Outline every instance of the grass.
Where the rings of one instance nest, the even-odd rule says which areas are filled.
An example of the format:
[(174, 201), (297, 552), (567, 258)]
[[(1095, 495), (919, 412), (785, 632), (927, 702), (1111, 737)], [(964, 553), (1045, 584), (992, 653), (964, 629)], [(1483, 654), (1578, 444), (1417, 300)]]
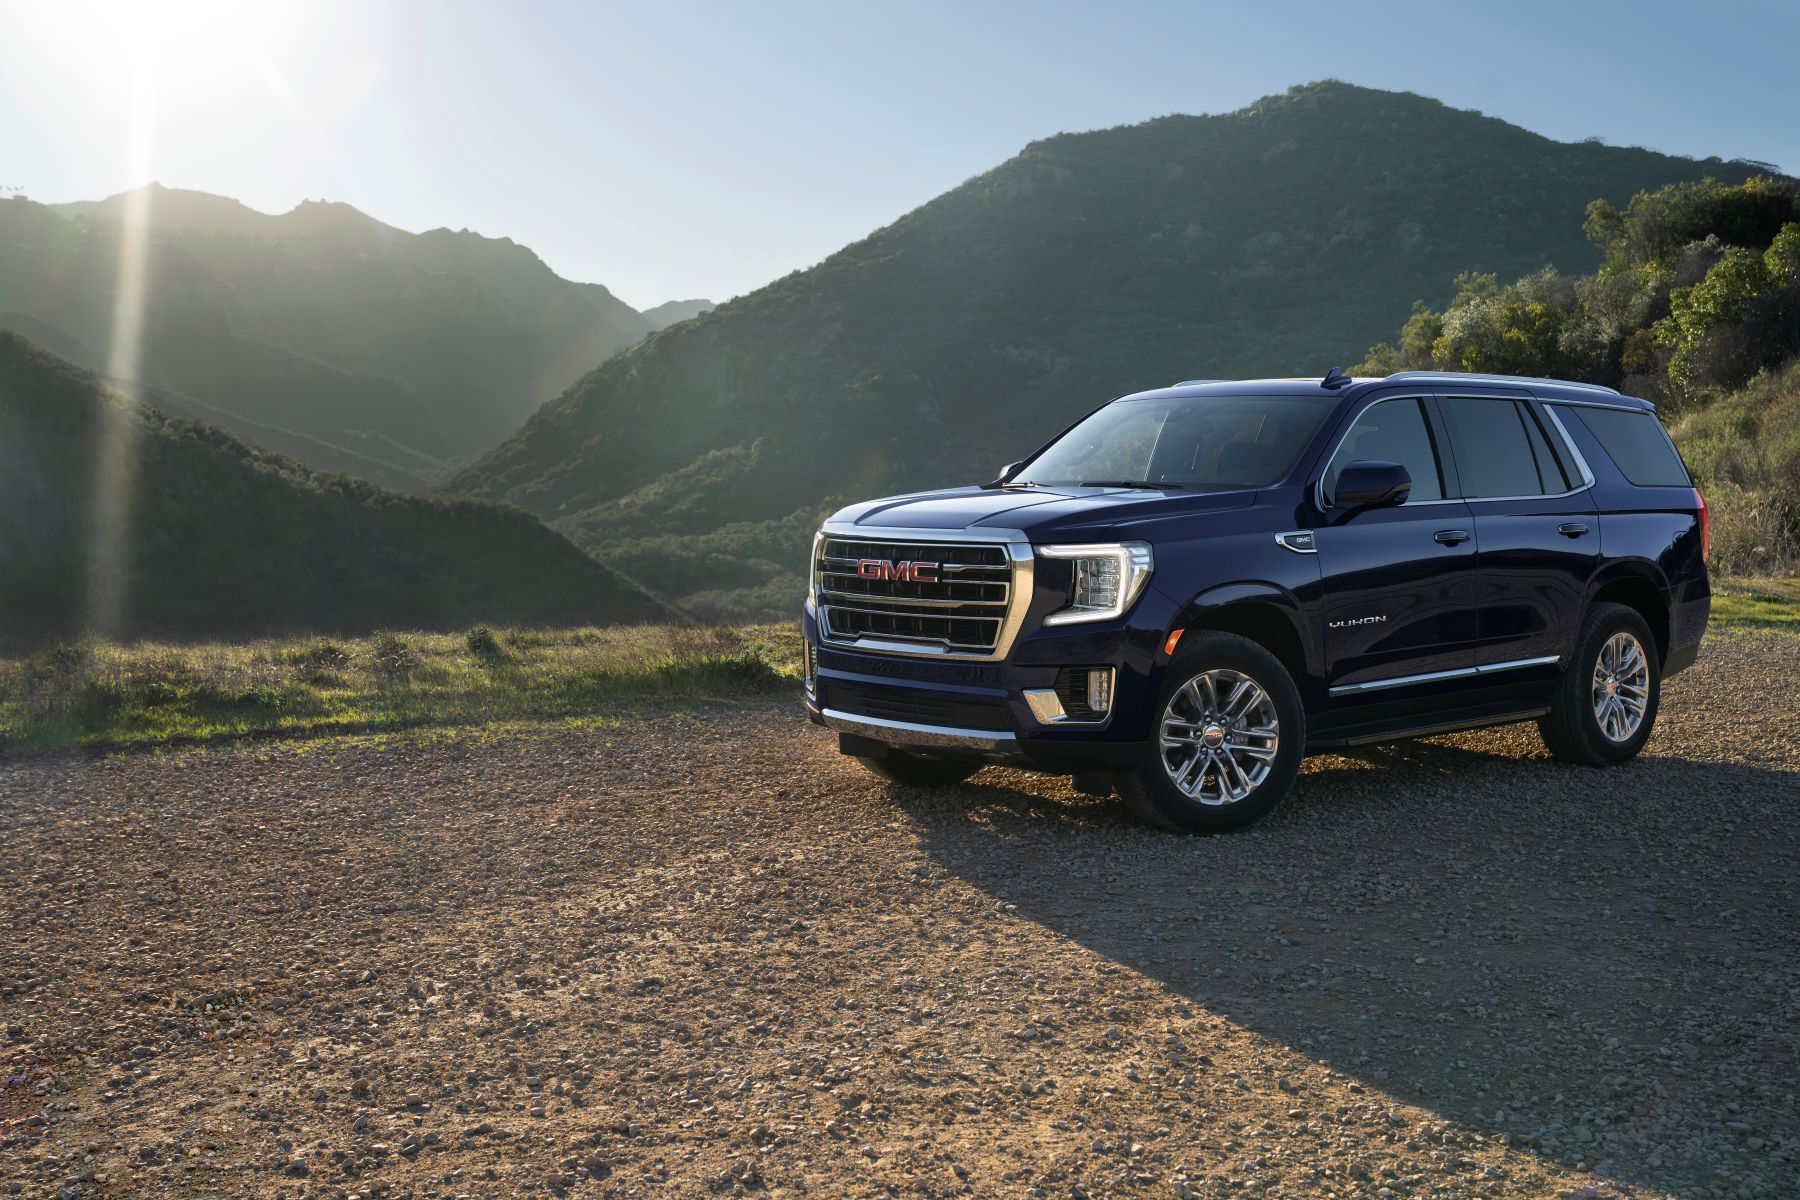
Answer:
[(367, 638), (191, 644), (83, 642), (56, 646), (25, 659), (0, 660), (0, 754), (71, 748), (112, 748), (270, 736), (312, 736), (426, 728), (469, 729), (533, 719), (613, 715), (766, 693), (784, 688), (799, 675), (799, 630), (787, 626), (731, 627), (640, 626), (546, 631), (475, 628), (462, 635), (387, 633)]
[(1800, 578), (1734, 577), (1714, 579), (1710, 622), (1715, 626), (1730, 628), (1772, 628), (1800, 632)]
[[(790, 685), (800, 674), (800, 638), (794, 624), (728, 627), (643, 626), (539, 631), (476, 627), (463, 634), (386, 633), (362, 639), (321, 639), (191, 644), (82, 642), (55, 646), (27, 658), (0, 660), (0, 754), (75, 748), (121, 748), (269, 736), (310, 737), (426, 730), (459, 731), (513, 729), (529, 723), (614, 719), (651, 710), (772, 693)], [(1711, 622), (1717, 628), (1782, 629), (1800, 634), (1800, 578), (1729, 577), (1715, 578)]]

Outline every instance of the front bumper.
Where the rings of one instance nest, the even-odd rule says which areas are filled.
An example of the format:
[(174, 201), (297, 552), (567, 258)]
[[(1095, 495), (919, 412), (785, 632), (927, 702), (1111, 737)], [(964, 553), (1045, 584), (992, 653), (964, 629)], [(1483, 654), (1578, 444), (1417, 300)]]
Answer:
[[(802, 625), (815, 664), (804, 700), (811, 720), (845, 735), (847, 747), (872, 743), (931, 755), (981, 759), (1063, 774), (1128, 766), (1140, 759), (1162, 673), (1161, 645), (1172, 610), (1164, 613), (1160, 595), (1148, 588), (1131, 613), (1119, 621), (1042, 629), (1019, 636), (1004, 661), (977, 661), (863, 653), (820, 643), (817, 617), (809, 604)], [(1023, 696), (1026, 690), (1052, 688), (1062, 668), (1114, 668), (1113, 706), (1103, 722), (1040, 722)]]

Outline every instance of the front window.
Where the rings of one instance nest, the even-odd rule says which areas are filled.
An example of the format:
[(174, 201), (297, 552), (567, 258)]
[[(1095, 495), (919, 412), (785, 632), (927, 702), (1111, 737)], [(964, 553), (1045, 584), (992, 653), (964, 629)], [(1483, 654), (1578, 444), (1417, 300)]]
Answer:
[(1284, 478), (1335, 403), (1335, 398), (1273, 395), (1132, 400), (1108, 405), (1067, 432), (1008, 482), (1013, 485), (1133, 486), (1206, 490), (1258, 488)]

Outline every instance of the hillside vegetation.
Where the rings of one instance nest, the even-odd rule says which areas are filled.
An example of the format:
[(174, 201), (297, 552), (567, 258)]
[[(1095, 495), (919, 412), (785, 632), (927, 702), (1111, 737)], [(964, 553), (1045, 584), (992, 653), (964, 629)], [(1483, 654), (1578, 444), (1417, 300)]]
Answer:
[(0, 330), (0, 646), (29, 646), (82, 633), (103, 617), (103, 631), (127, 637), (258, 636), (281, 632), (357, 633), (385, 627), (459, 629), (478, 621), (525, 625), (603, 623), (664, 619), (664, 607), (522, 511), (476, 500), (405, 496), (346, 476), (321, 474), (287, 458), (256, 450), (203, 423), (177, 419), (111, 391), (94, 376)]
[(0, 201), (0, 328), (11, 328), (80, 366), (110, 371), (115, 299), (121, 278), (122, 230), (133, 211), (146, 220), (143, 327), (133, 382), (157, 389), (174, 408), (222, 425), (264, 448), (295, 455), (312, 465), (416, 487), (514, 432), (533, 410), (614, 352), (664, 323), (639, 314), (600, 286), (562, 280), (528, 249), (507, 239), (442, 229), (415, 234), (390, 227), (342, 203), (308, 202), (280, 216), (261, 213), (225, 197), (153, 186), (105, 200), (49, 206), (18, 198)]
[(1353, 360), (1405, 318), (1422, 280), (1443, 279), (1445, 303), (1453, 274), (1473, 268), (1510, 278), (1549, 263), (1562, 271), (1591, 271), (1600, 258), (1579, 227), (1585, 206), (1597, 196), (1619, 204), (1642, 189), (1730, 173), (1731, 165), (1595, 144), (1561, 144), (1491, 118), (1418, 97), (1329, 83), (1298, 88), (1228, 115), (1168, 117), (1135, 126), (1048, 138), (807, 270), (655, 335), (605, 363), (536, 414), (518, 435), (452, 478), (449, 489), (524, 505), (653, 588), (715, 615), (792, 609), (810, 529), (821, 512), (847, 499), (986, 478), (1088, 409), (1120, 393), (1194, 377), (1316, 373)]
[(1713, 509), (1714, 565), (1729, 571), (1790, 573), (1800, 566), (1800, 183), (1759, 176), (1737, 185), (1707, 180), (1640, 193), (1621, 209), (1601, 199), (1589, 206), (1585, 228), (1604, 260), (1594, 274), (1566, 275), (1547, 267), (1502, 286), (1492, 273), (1464, 273), (1444, 310), (1419, 301), (1396, 342), (1376, 345), (1358, 371), (1368, 374), (1415, 368), (1558, 376), (1605, 384), (1656, 402)]

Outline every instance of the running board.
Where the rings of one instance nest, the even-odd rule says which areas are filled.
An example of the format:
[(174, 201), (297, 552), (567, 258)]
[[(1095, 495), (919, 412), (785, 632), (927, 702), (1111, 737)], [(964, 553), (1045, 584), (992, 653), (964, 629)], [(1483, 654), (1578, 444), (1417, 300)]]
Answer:
[(1533, 720), (1545, 715), (1550, 711), (1547, 705), (1500, 712), (1467, 713), (1421, 725), (1375, 725), (1353, 726), (1318, 737), (1309, 737), (1307, 747), (1309, 751), (1341, 748), (1424, 737)]

